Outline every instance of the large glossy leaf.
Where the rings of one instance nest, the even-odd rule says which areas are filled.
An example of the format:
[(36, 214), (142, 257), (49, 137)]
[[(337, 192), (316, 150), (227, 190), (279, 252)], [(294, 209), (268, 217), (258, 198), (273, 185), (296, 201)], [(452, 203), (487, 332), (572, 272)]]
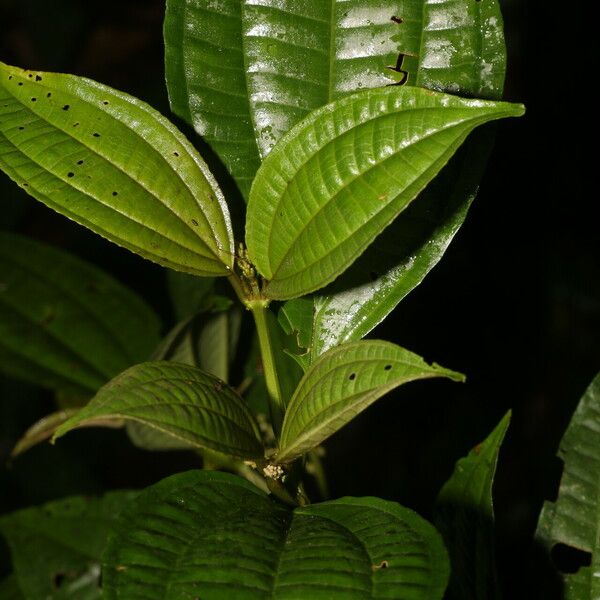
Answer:
[(233, 260), (233, 242), (228, 210), (221, 192), (205, 164), (185, 137), (161, 115), (139, 100), (87, 79), (67, 75), (27, 71), (0, 63), (0, 168), (32, 195), (50, 207), (116, 243), (160, 264), (199, 275), (227, 275)]
[(439, 171), (475, 127), (489, 121), (523, 113), (522, 105), (468, 100), (416, 88), (404, 87), (359, 92), (314, 112), (287, 135), (263, 163), (253, 184), (248, 210), (246, 239), (250, 256), (260, 273), (269, 281), (264, 292), (269, 298), (284, 299), (302, 295), (324, 286), (348, 267), (374, 239), (418, 194)]
[(467, 456), (459, 460), (451, 477), (443, 486), (437, 498), (435, 524), (443, 537), (450, 555), (452, 568), (449, 588), (447, 596), (449, 600), (492, 600), (499, 597), (500, 590), (496, 575), (495, 554), (494, 517), (492, 488), (501, 445), (509, 425), (511, 415), (509, 411), (488, 437), (474, 448)]
[(193, 471), (173, 476), (145, 490), (123, 515), (108, 544), (103, 561), (104, 598), (143, 598), (147, 600), (174, 600), (184, 598), (255, 600), (265, 599), (319, 598), (328, 599), (409, 598), (413, 600), (437, 600), (442, 597), (448, 575), (447, 557), (439, 536), (430, 525), (413, 512), (395, 503), (373, 498), (347, 498), (291, 510), (273, 501), (252, 485), (232, 475)]
[(93, 393), (108, 380), (132, 364), (146, 359), (158, 341), (159, 322), (154, 312), (134, 293), (95, 267), (47, 245), (16, 235), (3, 232), (0, 236), (0, 369), (13, 376), (48, 387)]
[(442, 3), (431, 0), (338, 0), (328, 3), (312, 0), (300, 3), (287, 0), (169, 0), (165, 21), (166, 73), (172, 109), (195, 127), (222, 159), (246, 196), (259, 162), (284, 134), (313, 110), (356, 90), (398, 84), (407, 84), (480, 97), (497, 97), (496, 91), (503, 83), (505, 56), (501, 14), (497, 1), (452, 0)]
[(7, 540), (11, 553), (16, 579), (24, 598), (28, 600), (59, 600), (63, 599), (94, 600), (101, 598), (100, 581), (100, 559), (105, 546), (109, 530), (113, 525), (124, 505), (135, 497), (135, 492), (110, 492), (101, 498), (75, 497), (52, 502), (42, 506), (29, 508), (0, 517), (0, 532)]
[(54, 440), (77, 426), (93, 424), (99, 420), (132, 420), (153, 428), (193, 447), (203, 448), (242, 458), (261, 458), (263, 453), (258, 427), (253, 416), (243, 401), (230, 387), (214, 376), (187, 365), (167, 362), (148, 362), (132, 367), (105, 385), (86, 407), (57, 429)]
[(283, 424), (279, 443), (280, 447), (276, 458), (278, 462), (290, 462), (316, 446), (338, 430), (383, 395), (402, 384), (415, 380), (437, 377), (447, 377), (456, 381), (463, 381), (463, 376), (434, 364), (430, 365), (414, 354), (389, 342), (373, 340), (343, 344), (322, 355), (306, 372), (289, 404)]
[(553, 502), (545, 502), (538, 524), (537, 537), (550, 551), (555, 545), (562, 544), (591, 555), (589, 566), (581, 567), (576, 573), (564, 575), (565, 591), (565, 600), (591, 600), (600, 596), (600, 500), (600, 373), (590, 385), (581, 399), (560, 444), (559, 457), (565, 462), (557, 500)]

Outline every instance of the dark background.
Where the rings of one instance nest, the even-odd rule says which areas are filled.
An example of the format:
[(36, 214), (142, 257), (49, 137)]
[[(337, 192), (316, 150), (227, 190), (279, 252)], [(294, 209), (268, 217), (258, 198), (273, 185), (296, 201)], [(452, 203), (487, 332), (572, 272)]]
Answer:
[[(450, 474), (455, 461), (485, 436), (510, 407), (514, 419), (502, 452), (495, 489), (501, 572), (507, 598), (555, 598), (532, 569), (544, 566), (529, 543), (543, 498), (555, 493), (559, 471), (553, 454), (577, 401), (600, 366), (600, 277), (600, 238), (593, 205), (597, 202), (592, 169), (596, 99), (585, 84), (596, 79), (597, 35), (581, 2), (559, 11), (547, 3), (503, 1), (509, 61), (505, 99), (527, 104), (526, 118), (501, 122), (489, 167), (468, 218), (440, 265), (399, 307), (377, 334), (469, 376), (465, 386), (436, 381), (411, 385), (379, 402), (330, 441), (326, 462), (333, 495), (377, 495), (405, 503), (427, 515), (440, 485)], [(169, 115), (163, 76), (161, 27), (165, 0), (0, 0), (0, 60), (29, 68), (64, 71), (87, 76), (136, 95)], [(189, 454), (151, 454), (133, 449), (120, 432), (88, 430), (71, 434), (55, 447), (42, 445), (0, 469), (0, 513), (70, 494), (95, 493), (111, 488), (146, 486), (173, 472), (199, 465)], [(173, 320), (161, 269), (103, 241), (27, 197), (4, 176), (0, 175), (0, 226), (55, 244), (103, 267), (145, 296), (165, 320)], [(50, 393), (3, 378), (0, 382), (0, 464), (4, 465), (11, 447), (28, 425), (53, 409)]]

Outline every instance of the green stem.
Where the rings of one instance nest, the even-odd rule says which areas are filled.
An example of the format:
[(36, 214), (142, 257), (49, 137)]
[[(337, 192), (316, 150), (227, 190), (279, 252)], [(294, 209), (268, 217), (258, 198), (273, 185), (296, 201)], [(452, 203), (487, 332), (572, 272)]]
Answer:
[(252, 312), (255, 322), (257, 330), (266, 385), (269, 401), (272, 422), (275, 433), (279, 436), (283, 419), (285, 408), (283, 404), (281, 391), (275, 363), (275, 359), (271, 339), (271, 334), (267, 318), (268, 305), (268, 301), (261, 300), (257, 300), (248, 303), (248, 307)]

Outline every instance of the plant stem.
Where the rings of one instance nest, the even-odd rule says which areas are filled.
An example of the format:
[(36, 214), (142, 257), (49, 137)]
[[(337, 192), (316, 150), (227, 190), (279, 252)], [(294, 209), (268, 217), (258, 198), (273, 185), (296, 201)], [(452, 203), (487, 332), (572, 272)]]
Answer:
[(282, 399), (281, 391), (275, 363), (268, 320), (267, 321), (268, 302), (256, 300), (247, 304), (253, 315), (258, 333), (259, 343), (269, 402), (272, 424), (277, 437), (279, 435), (285, 410)]

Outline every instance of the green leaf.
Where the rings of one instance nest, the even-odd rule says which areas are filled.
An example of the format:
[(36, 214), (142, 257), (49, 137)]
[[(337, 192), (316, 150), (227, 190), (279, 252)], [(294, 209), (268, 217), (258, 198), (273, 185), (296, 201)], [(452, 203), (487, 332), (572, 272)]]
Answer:
[(161, 362), (149, 362), (132, 367), (105, 385), (86, 407), (57, 429), (53, 439), (60, 437), (75, 427), (94, 424), (99, 420), (132, 420), (153, 428), (193, 447), (203, 448), (242, 458), (262, 458), (263, 451), (258, 428), (253, 416), (241, 398), (228, 386), (218, 378), (193, 367), (177, 363)]
[(0, 238), (0, 368), (10, 375), (47, 387), (87, 393), (94, 392), (109, 379), (131, 365), (147, 358), (158, 340), (159, 321), (156, 315), (138, 296), (97, 268), (52, 247), (17, 235), (1, 232)]
[(171, 123), (140, 100), (87, 79), (68, 75), (23, 70), (0, 63), (0, 168), (33, 196), (51, 208), (87, 227), (106, 238), (162, 265), (199, 275), (227, 275), (233, 263), (233, 240), (228, 210), (223, 196), (208, 169), (193, 147)]
[(52, 502), (45, 505), (26, 509), (0, 517), (0, 532), (7, 540), (11, 553), (15, 575), (24, 598), (28, 600), (60, 599), (94, 600), (101, 597), (100, 582), (100, 558), (104, 550), (109, 530), (113, 525), (123, 507), (135, 497), (135, 492), (109, 492), (101, 498), (75, 497)]
[(358, 90), (402, 83), (479, 97), (497, 97), (504, 80), (505, 54), (501, 12), (497, 1), (451, 0), (441, 3), (430, 0), (384, 0), (374, 3), (368, 0), (349, 0), (326, 3), (315, 0), (296, 2), (273, 0), (221, 0), (216, 3), (205, 0), (169, 0), (165, 20), (166, 74), (172, 110), (195, 127), (223, 161), (246, 198), (260, 161), (286, 132), (315, 109)]
[(166, 79), (172, 111), (188, 122), (212, 147), (235, 179), (244, 197), (247, 198), (253, 178), (260, 163), (259, 155), (250, 113), (244, 68), (244, 58), (242, 45), (241, 0), (222, 0), (217, 3), (193, 0), (168, 0), (166, 8), (164, 27)]
[(403, 384), (414, 380), (438, 377), (447, 377), (456, 381), (464, 381), (464, 376), (434, 364), (430, 366), (418, 356), (389, 342), (373, 340), (343, 344), (322, 355), (306, 372), (288, 406), (283, 423), (279, 444), (280, 448), (276, 458), (279, 463), (291, 462), (321, 443), (386, 393)]
[(404, 210), (454, 153), (472, 129), (488, 121), (523, 114), (523, 107), (519, 105), (463, 99), (416, 88), (403, 87), (364, 91), (343, 99), (314, 112), (287, 135), (263, 163), (253, 184), (248, 209), (246, 239), (250, 258), (268, 282), (264, 292), (271, 299), (284, 299), (299, 296), (324, 286), (347, 268), (397, 215)]
[(437, 600), (442, 597), (448, 575), (446, 554), (437, 532), (415, 513), (395, 503), (373, 498), (349, 498), (297, 508), (293, 511), (275, 502), (249, 483), (229, 474), (192, 471), (170, 477), (145, 490), (123, 515), (108, 544), (103, 559), (104, 598), (143, 598), (147, 600), (173, 600), (183, 598), (257, 600), (262, 599), (321, 598), (325, 599), (408, 598), (412, 600)]
[(557, 500), (553, 502), (545, 502), (540, 517), (536, 534), (538, 541), (545, 545), (549, 551), (557, 544), (562, 544), (591, 554), (591, 565), (579, 569), (576, 574), (564, 574), (565, 600), (592, 600), (600, 595), (600, 579), (597, 575), (600, 571), (600, 404), (600, 373), (592, 382), (581, 399), (560, 444), (558, 455), (565, 462)]
[(448, 597), (457, 600), (491, 600), (499, 597), (499, 586), (497, 581), (494, 548), (495, 544), (492, 487), (501, 446), (510, 422), (511, 415), (509, 411), (488, 437), (474, 448), (467, 456), (459, 460), (451, 477), (443, 486), (437, 498), (435, 523), (444, 540), (449, 551), (452, 566)]

